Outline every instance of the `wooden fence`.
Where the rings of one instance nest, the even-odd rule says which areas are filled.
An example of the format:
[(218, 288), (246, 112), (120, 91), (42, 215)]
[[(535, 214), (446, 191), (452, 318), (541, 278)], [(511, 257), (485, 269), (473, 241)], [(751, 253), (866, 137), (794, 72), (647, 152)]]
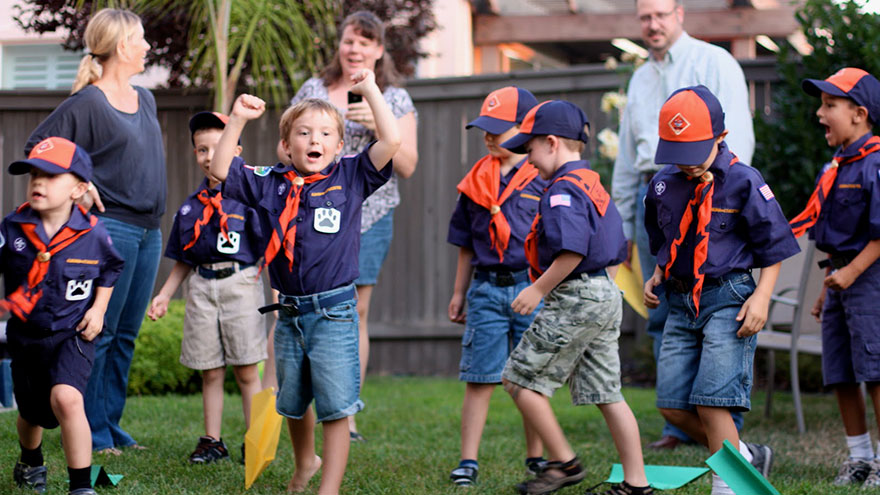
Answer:
[[(554, 98), (567, 99), (581, 106), (590, 118), (594, 132), (608, 125), (608, 118), (598, 108), (604, 92), (618, 89), (623, 82), (620, 75), (601, 66), (586, 66), (559, 70), (410, 81), (407, 86), (418, 111), (419, 166), (414, 177), (400, 181), (402, 203), (394, 215), (394, 241), (373, 296), (370, 324), (371, 346), (370, 373), (456, 374), (463, 327), (449, 323), (446, 313), (455, 275), (456, 249), (445, 242), (448, 223), (456, 198), (456, 184), (470, 167), (485, 152), (481, 131), (466, 131), (463, 126), (477, 115), (482, 100), (490, 91), (512, 83), (531, 90), (539, 101)], [(203, 178), (193, 159), (188, 126), (189, 116), (210, 106), (209, 93), (202, 91), (156, 90), (156, 96), (167, 158), (168, 188), (167, 213), (161, 222), (166, 239), (174, 211)], [(23, 146), (31, 131), (67, 96), (64, 92), (0, 91), (0, 164), (5, 165), (23, 156)], [(274, 164), (280, 112), (275, 110), (247, 127), (242, 139), (243, 155), (250, 164)], [(769, 112), (771, 85), (777, 78), (773, 61), (751, 61), (743, 63), (755, 112)], [(25, 200), (26, 179), (1, 173), (2, 209), (5, 215)], [(630, 311), (624, 321), (622, 349), (625, 357), (630, 355), (631, 343), (642, 324)], [(156, 290), (170, 271), (171, 263), (163, 259)], [(595, 151), (595, 142), (590, 142), (588, 154)]]

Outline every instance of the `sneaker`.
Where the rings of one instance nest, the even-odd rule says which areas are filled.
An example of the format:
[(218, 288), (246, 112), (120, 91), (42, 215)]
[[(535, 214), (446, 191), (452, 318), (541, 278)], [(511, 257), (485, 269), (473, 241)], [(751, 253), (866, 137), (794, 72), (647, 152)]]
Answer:
[(47, 469), (45, 465), (33, 467), (27, 465), (21, 462), (17, 462), (14, 468), (13, 474), (13, 478), (18, 487), (27, 488), (37, 493), (45, 493), (47, 482)]
[(525, 464), (528, 474), (537, 476), (542, 470), (548, 461), (542, 457), (536, 458), (528, 458), (525, 460)]
[(610, 489), (603, 492), (594, 492), (589, 489), (585, 492), (585, 495), (653, 495), (654, 493), (653, 488), (649, 486), (643, 487), (633, 487), (624, 481), (619, 484), (613, 484)]
[(768, 478), (772, 466), (773, 456), (773, 451), (769, 446), (760, 444), (746, 442), (746, 445), (753, 457), (751, 464), (766, 478)]
[[(880, 487), (880, 460), (875, 458), (873, 461), (866, 463), (869, 467), (869, 471), (867, 475), (864, 479), (863, 488), (875, 488)], [(835, 478), (835, 483), (837, 480)]]
[(68, 492), (68, 495), (97, 495), (94, 489), (92, 488), (77, 488), (79, 489), (72, 490)]
[(205, 464), (229, 458), (228, 450), (222, 439), (216, 440), (209, 436), (204, 436), (199, 438), (199, 442), (195, 450), (189, 457), (189, 462), (195, 464)]
[(858, 484), (864, 482), (872, 470), (872, 462), (850, 458), (848, 458), (841, 466), (837, 475), (831, 484), (838, 486), (842, 486), (852, 484)]
[(554, 492), (564, 487), (574, 485), (580, 483), (586, 475), (586, 473), (577, 456), (571, 460), (564, 463), (557, 461), (549, 461), (545, 463), (542, 471), (534, 478), (519, 484), (516, 487), (520, 494), (529, 495), (542, 495)]
[(450, 477), (454, 484), (461, 487), (468, 487), (473, 485), (476, 483), (478, 474), (478, 468), (471, 465), (459, 466), (451, 472)]

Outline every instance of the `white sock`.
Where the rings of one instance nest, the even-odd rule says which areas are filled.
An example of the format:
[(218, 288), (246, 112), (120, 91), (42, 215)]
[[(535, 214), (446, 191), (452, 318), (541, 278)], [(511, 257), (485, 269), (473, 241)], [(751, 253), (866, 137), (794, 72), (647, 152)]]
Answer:
[(744, 442), (741, 439), (739, 442), (739, 452), (750, 464), (753, 460), (753, 456), (750, 450)]
[(849, 449), (849, 454), (850, 458), (858, 460), (869, 461), (874, 458), (874, 452), (872, 449), (871, 439), (870, 434), (867, 432), (861, 435), (851, 436), (846, 436), (846, 442)]
[(711, 495), (736, 495), (728, 485), (718, 475), (713, 473), (712, 478), (712, 486)]

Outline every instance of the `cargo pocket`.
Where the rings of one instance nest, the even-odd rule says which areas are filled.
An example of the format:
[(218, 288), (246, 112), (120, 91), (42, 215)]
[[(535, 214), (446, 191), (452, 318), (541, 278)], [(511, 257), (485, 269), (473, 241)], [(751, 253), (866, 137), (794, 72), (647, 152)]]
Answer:
[(459, 368), (459, 371), (463, 373), (467, 373), (471, 367), (473, 359), (473, 340), (476, 329), (470, 326), (467, 326), (462, 337), (462, 351)]

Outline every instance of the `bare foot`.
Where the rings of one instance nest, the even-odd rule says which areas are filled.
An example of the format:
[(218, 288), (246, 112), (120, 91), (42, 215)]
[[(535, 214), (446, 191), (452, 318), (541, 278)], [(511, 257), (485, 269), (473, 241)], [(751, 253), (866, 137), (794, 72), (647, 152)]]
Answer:
[(136, 443), (126, 447), (134, 450), (147, 450), (148, 448), (140, 444)]
[(297, 469), (294, 474), (287, 488), (287, 493), (299, 493), (304, 492), (309, 482), (321, 467), (322, 461), (320, 457), (316, 455), (313, 462), (309, 467), (302, 469)]
[(120, 456), (122, 453), (122, 451), (113, 447), (109, 447), (109, 448), (102, 449), (94, 452), (97, 454), (107, 454), (116, 456)]

